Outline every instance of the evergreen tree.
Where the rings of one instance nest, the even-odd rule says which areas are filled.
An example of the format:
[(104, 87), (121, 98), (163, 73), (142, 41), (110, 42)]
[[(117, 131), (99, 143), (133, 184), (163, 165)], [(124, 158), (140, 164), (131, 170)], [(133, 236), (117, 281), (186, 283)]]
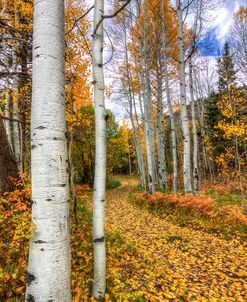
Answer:
[(234, 84), (236, 77), (236, 73), (234, 69), (234, 66), (232, 56), (230, 52), (230, 48), (228, 42), (225, 42), (222, 56), (218, 59), (218, 63), (219, 81), (219, 92), (223, 92), (227, 91), (232, 84)]

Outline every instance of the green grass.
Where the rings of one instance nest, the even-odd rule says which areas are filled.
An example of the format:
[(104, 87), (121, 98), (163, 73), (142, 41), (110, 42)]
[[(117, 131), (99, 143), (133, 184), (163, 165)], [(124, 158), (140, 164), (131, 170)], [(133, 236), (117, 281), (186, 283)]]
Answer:
[(108, 180), (106, 184), (106, 190), (111, 189), (115, 189), (120, 187), (121, 186), (121, 182), (117, 180)]
[(242, 205), (242, 196), (238, 194), (234, 193), (220, 193), (215, 190), (211, 189), (207, 189), (206, 191), (206, 195), (208, 195), (212, 197), (216, 202), (216, 208), (223, 207), (221, 206), (228, 205), (237, 205), (241, 207)]

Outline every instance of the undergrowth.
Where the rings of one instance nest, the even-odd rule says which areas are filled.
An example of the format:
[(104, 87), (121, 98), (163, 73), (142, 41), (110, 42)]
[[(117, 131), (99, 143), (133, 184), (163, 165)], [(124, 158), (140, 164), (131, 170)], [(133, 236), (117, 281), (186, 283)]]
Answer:
[(194, 196), (190, 194), (185, 195), (181, 194), (165, 194), (157, 191), (154, 195), (151, 195), (146, 192), (138, 192), (134, 191), (130, 196), (129, 200), (140, 208), (147, 210), (168, 220), (182, 227), (187, 226), (198, 230), (202, 229), (210, 233), (214, 233), (228, 239), (232, 238), (232, 236), (239, 236), (243, 240), (247, 238), (247, 218), (244, 214), (240, 206), (240, 197), (231, 196), (231, 197), (227, 199), (226, 195), (218, 195), (217, 199), (211, 196), (207, 195)]
[(107, 191), (109, 189), (115, 189), (120, 187), (121, 186), (121, 182), (117, 180), (108, 180), (106, 183), (106, 187)]

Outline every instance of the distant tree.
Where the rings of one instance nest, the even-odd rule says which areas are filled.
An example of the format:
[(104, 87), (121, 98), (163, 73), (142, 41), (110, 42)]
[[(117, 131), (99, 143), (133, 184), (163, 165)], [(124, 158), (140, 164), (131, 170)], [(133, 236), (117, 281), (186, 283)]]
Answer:
[(245, 82), (247, 79), (247, 29), (246, 31), (247, 25), (247, 7), (240, 7), (238, 11), (235, 14), (233, 23), (231, 27), (229, 40), (233, 53), (233, 59), (235, 64), (236, 64), (238, 71), (240, 71), (240, 81), (243, 79)]
[(1, 115), (0, 116), (0, 168), (0, 192), (2, 193), (6, 191), (10, 191), (13, 189), (13, 185), (10, 180), (9, 177), (15, 177), (15, 179), (18, 175), (18, 170), (16, 161), (13, 152), (6, 134), (6, 132)]
[(224, 92), (229, 89), (231, 85), (235, 83), (236, 77), (236, 73), (234, 69), (234, 65), (232, 56), (230, 52), (230, 48), (228, 43), (227, 41), (224, 45), (223, 53), (221, 57), (218, 60), (219, 83), (219, 92)]

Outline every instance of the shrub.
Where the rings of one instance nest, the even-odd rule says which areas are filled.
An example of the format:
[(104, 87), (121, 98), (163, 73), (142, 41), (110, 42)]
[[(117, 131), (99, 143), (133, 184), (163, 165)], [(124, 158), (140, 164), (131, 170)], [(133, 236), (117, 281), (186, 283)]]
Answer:
[(113, 189), (117, 188), (121, 186), (121, 182), (116, 180), (113, 180), (106, 183), (106, 189)]
[(31, 197), (31, 191), (30, 187), (26, 182), (25, 174), (21, 174), (19, 179), (12, 178), (11, 180), (15, 187), (15, 190), (11, 192), (5, 192), (1, 198), (0, 196), (0, 251), (1, 249), (0, 258), (0, 282), (2, 286), (0, 289), (0, 296), (5, 301), (18, 297), (23, 301), (26, 281), (26, 269), (28, 249), (28, 242), (30, 237), (31, 225), (31, 213), (30, 209)]

